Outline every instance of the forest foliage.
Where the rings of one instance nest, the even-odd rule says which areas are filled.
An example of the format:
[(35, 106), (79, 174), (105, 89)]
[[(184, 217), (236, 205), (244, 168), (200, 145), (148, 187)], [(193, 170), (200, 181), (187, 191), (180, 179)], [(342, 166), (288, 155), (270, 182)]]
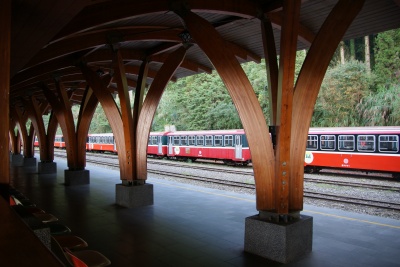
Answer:
[[(379, 126), (400, 125), (400, 28), (375, 35), (343, 42), (335, 54), (328, 69), (321, 87), (315, 107), (311, 125), (312, 127), (357, 126)], [(217, 73), (214, 70), (212, 74), (199, 74), (180, 79), (178, 81), (169, 83), (161, 100), (152, 124), (152, 131), (163, 131), (166, 125), (175, 125), (177, 130), (203, 130), (243, 128), (239, 116), (226, 88)], [(260, 64), (250, 62), (242, 65), (252, 85), (268, 124), (269, 124), (269, 99), (265, 65), (264, 59)], [(90, 128), (90, 133), (112, 132), (109, 124), (99, 104)], [(307, 51), (297, 51), (296, 76), (299, 72)], [(370, 42), (368, 55), (365, 52), (365, 39)], [(365, 62), (371, 62), (370, 66)]]

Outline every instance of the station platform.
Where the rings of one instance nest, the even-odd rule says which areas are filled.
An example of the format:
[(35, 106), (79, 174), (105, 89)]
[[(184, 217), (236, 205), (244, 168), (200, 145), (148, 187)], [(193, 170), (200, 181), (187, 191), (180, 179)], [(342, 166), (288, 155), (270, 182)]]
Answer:
[(302, 213), (313, 217), (313, 251), (298, 261), (284, 265), (244, 252), (244, 240), (245, 218), (256, 214), (255, 196), (229, 192), (149, 177), (148, 182), (154, 185), (154, 205), (128, 209), (115, 205), (115, 185), (120, 183), (119, 172), (87, 164), (90, 171), (90, 185), (64, 186), (64, 171), (67, 167), (65, 160), (56, 159), (58, 173), (38, 175), (35, 169), (20, 167), (11, 167), (12, 186), (21, 192), (39, 207), (59, 218), (59, 222), (68, 226), (74, 234), (86, 240), (90, 248), (99, 251), (111, 260), (111, 266), (191, 266), (223, 267), (232, 266), (313, 266), (317, 267), (380, 266), (400, 266), (400, 221), (307, 205)]

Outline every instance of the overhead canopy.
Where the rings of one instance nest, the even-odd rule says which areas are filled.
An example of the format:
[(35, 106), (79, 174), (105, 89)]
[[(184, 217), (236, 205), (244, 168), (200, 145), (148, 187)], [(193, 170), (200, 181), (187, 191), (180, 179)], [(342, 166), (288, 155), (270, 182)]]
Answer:
[[(200, 1), (191, 0), (181, 1), (148, 0), (144, 1), (70, 0), (57, 1), (51, 0), (13, 0), (12, 5), (11, 62), (11, 90), (10, 95), (11, 107), (15, 105), (22, 107), (21, 97), (35, 95), (38, 100), (45, 99), (38, 84), (45, 83), (52, 89), (55, 79), (60, 79), (70, 93), (70, 98), (73, 104), (79, 104), (86, 84), (78, 65), (84, 62), (100, 75), (113, 73), (111, 49), (120, 49), (126, 68), (130, 88), (135, 89), (140, 64), (144, 59), (151, 62), (147, 81), (149, 85), (168, 54), (184, 43), (194, 44), (188, 51), (185, 59), (174, 75), (173, 80), (198, 73), (210, 73), (213, 67), (205, 54), (199, 48), (191, 37), (185, 30), (185, 26), (174, 10), (184, 5), (210, 22), (227, 42), (226, 46), (234, 50), (239, 62), (255, 61), (259, 62), (264, 56), (259, 18), (263, 13), (273, 22), (276, 45), (279, 54), (281, 15), (281, 1), (251, 1), (247, 0), (225, 1), (206, 0)], [(345, 40), (377, 33), (400, 27), (400, 0), (367, 0), (361, 12), (352, 24), (344, 37)], [(337, 2), (336, 0), (311, 0), (302, 2), (298, 43), (298, 49), (308, 48), (323, 22)], [(115, 91), (116, 84), (111, 82), (109, 86), (110, 91)]]

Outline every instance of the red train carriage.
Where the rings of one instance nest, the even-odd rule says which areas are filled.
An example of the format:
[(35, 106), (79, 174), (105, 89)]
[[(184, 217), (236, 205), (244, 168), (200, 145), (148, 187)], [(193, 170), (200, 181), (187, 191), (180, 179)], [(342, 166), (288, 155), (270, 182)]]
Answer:
[(400, 127), (348, 127), (344, 128), (310, 128), (307, 143), (307, 151), (305, 157), (305, 172), (316, 172), (323, 168), (329, 168), (352, 169), (356, 170), (388, 172), (393, 174), (394, 178), (400, 179), (400, 154), (399, 149)]
[(87, 139), (86, 148), (87, 151), (106, 152), (116, 153), (117, 152), (116, 145), (113, 134), (111, 133), (107, 133), (105, 134), (89, 134)]
[(34, 145), (34, 147), (39, 147), (39, 143), (38, 138), (39, 137), (35, 136)]
[[(309, 132), (305, 157), (305, 172), (317, 172), (323, 168), (329, 168), (350, 169), (368, 171), (380, 171), (392, 173), (395, 178), (400, 179), (400, 153), (399, 149), (400, 135), (400, 127), (348, 127), (344, 128), (311, 128)], [(148, 156), (161, 158), (165, 157), (183, 160), (189, 159), (194, 160), (200, 158), (204, 159), (221, 160), (227, 164), (246, 165), (251, 162), (251, 156), (244, 130), (218, 130), (214, 131), (188, 131), (166, 132), (154, 132), (150, 133), (148, 144)], [(86, 146), (88, 151), (117, 152), (114, 138), (112, 134), (89, 134)], [(62, 148), (66, 146), (62, 135), (57, 135), (53, 146)]]
[(59, 148), (65, 148), (65, 144), (64, 137), (61, 135), (57, 135), (55, 136), (54, 147)]
[(251, 162), (251, 156), (247, 140), (245, 135), (244, 130), (215, 130), (213, 131), (184, 131), (172, 132), (165, 134), (168, 138), (167, 143), (167, 156), (170, 158), (195, 160), (200, 158), (204, 159), (221, 160), (227, 164), (246, 165)]
[(166, 134), (169, 132), (151, 132), (149, 138), (148, 143), (148, 147), (147, 152), (148, 156), (158, 158), (162, 158), (166, 156), (167, 154), (167, 138)]

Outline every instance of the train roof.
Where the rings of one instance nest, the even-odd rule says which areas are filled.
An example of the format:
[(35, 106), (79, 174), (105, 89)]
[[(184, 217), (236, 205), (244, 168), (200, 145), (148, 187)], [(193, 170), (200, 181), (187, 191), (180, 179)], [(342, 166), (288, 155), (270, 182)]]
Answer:
[(328, 133), (337, 134), (386, 134), (384, 133), (391, 134), (400, 134), (400, 126), (370, 126), (366, 127), (330, 127), (314, 128), (310, 128), (309, 131), (310, 134), (330, 134)]
[(113, 133), (97, 133), (95, 134), (88, 134), (88, 136), (113, 136)]
[(167, 132), (166, 135), (218, 135), (237, 134), (244, 134), (244, 130), (242, 129), (234, 129), (230, 130), (210, 130), (192, 131), (181, 131), (171, 132)]

